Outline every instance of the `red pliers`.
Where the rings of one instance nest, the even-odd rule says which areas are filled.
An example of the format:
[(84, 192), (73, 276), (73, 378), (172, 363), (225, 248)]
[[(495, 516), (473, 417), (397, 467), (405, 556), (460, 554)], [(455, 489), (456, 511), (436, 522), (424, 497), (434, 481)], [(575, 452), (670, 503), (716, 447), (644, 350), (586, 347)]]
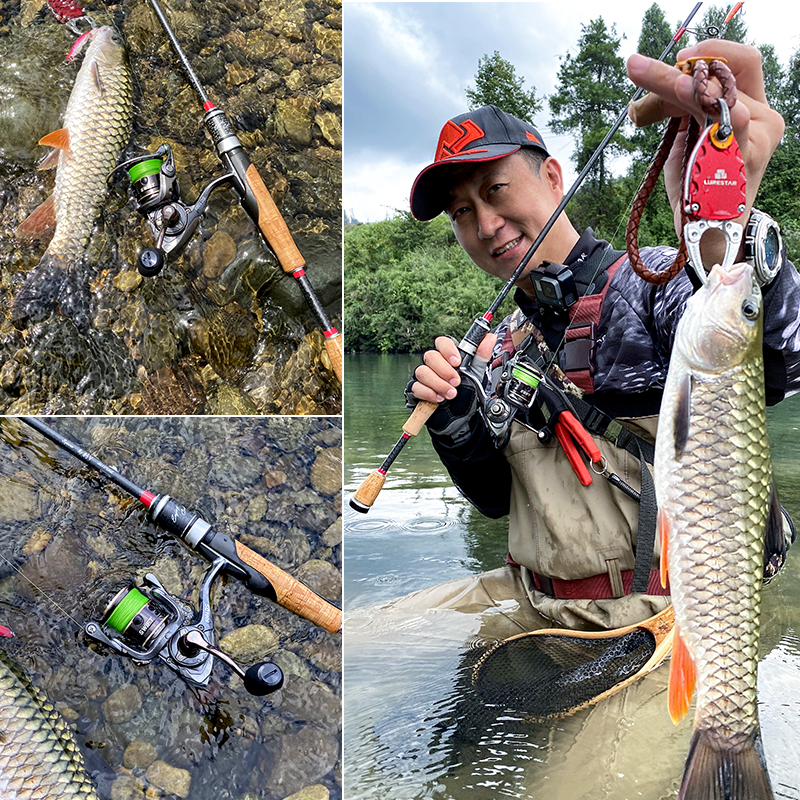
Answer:
[(592, 463), (600, 462), (602, 454), (589, 433), (574, 415), (558, 392), (551, 389), (542, 382), (538, 386), (539, 398), (543, 401), (542, 410), (546, 419), (546, 428), (555, 434), (565, 453), (569, 462), (582, 485), (587, 486), (592, 483), (592, 477), (580, 453), (578, 447), (587, 455)]

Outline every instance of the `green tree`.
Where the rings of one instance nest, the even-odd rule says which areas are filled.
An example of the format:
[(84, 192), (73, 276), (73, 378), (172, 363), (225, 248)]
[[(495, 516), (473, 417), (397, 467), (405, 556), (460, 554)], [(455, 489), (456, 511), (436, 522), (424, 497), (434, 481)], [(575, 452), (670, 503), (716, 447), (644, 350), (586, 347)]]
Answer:
[(525, 79), (516, 75), (515, 67), (501, 56), (498, 50), (491, 55), (484, 55), (479, 60), (475, 80), (475, 88), (467, 88), (465, 93), (470, 104), (470, 111), (486, 105), (496, 105), (507, 113), (525, 120), (531, 120), (535, 114), (542, 109), (542, 103), (536, 97), (534, 86), (529, 91), (524, 88)]
[[(551, 114), (550, 126), (555, 132), (572, 134), (577, 142), (572, 158), (579, 171), (583, 169), (624, 106), (630, 94), (630, 87), (623, 59), (617, 54), (621, 43), (614, 27), (609, 31), (601, 17), (583, 26), (576, 55), (568, 54), (561, 58), (557, 90), (549, 99)], [(632, 145), (623, 134), (619, 133), (600, 155), (582, 188), (572, 216), (577, 225), (596, 225), (605, 231), (613, 226), (611, 222), (619, 217), (620, 201), (613, 187), (607, 164), (612, 154), (629, 151)]]

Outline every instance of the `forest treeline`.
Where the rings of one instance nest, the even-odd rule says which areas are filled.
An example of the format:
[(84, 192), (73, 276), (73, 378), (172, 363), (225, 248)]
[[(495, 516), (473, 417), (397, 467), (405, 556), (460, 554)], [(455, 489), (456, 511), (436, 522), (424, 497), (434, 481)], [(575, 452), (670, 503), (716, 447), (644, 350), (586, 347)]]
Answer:
[[(472, 319), (483, 313), (500, 288), (496, 280), (473, 266), (456, 242), (445, 214), (426, 224), (415, 221), (409, 212), (398, 209), (389, 220), (363, 224), (345, 218), (344, 248), (345, 270), (345, 346), (350, 352), (413, 352), (428, 348), (437, 334), (448, 333), (460, 339)], [(520, 116), (548, 106), (550, 130), (574, 137), (573, 163), (580, 172), (633, 92), (620, 51), (621, 40), (601, 17), (584, 25), (578, 43), (561, 60), (557, 90), (546, 99), (537, 99), (498, 52), (481, 58), (474, 87), (466, 92), (471, 109), (493, 102)], [(595, 165), (570, 204), (569, 215), (578, 231), (589, 226), (621, 250), (629, 208), (662, 135), (661, 125), (638, 130), (626, 125)], [(790, 258), (796, 264), (800, 255), (800, 48), (785, 67), (780, 64), (773, 46), (756, 44), (762, 52), (766, 92), (770, 103), (786, 120), (786, 132), (762, 180), (756, 205), (779, 221)], [(662, 179), (649, 201), (639, 232), (639, 246), (677, 242)], [(653, 3), (644, 16), (637, 51), (657, 58), (674, 35), (660, 7)], [(724, 29), (725, 38), (753, 44), (740, 17)], [(613, 175), (606, 160), (615, 154), (628, 154), (629, 167), (623, 175)], [(702, 26), (720, 25), (726, 9), (712, 8), (707, 13)], [(498, 314), (513, 308), (509, 298)]]

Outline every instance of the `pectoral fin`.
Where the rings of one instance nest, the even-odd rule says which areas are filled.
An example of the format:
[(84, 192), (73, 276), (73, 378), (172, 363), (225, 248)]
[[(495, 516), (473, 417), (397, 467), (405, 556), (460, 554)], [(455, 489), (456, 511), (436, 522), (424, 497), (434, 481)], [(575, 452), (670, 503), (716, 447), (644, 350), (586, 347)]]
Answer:
[(663, 509), (658, 509), (657, 526), (660, 544), (660, 578), (662, 588), (666, 588), (668, 579), (668, 552), (669, 526), (669, 521)]
[(39, 144), (56, 148), (59, 150), (69, 150), (69, 132), (67, 128), (63, 128), (52, 132), (43, 137), (39, 140)]
[(687, 373), (681, 380), (678, 390), (673, 415), (673, 425), (674, 449), (676, 458), (680, 458), (685, 450), (689, 435), (691, 411), (691, 400), (692, 382), (691, 375)]
[(773, 481), (769, 512), (766, 524), (764, 539), (764, 570), (763, 577), (766, 582), (774, 577), (784, 564), (789, 544), (786, 539), (784, 528), (784, 515), (779, 500), (776, 487)]

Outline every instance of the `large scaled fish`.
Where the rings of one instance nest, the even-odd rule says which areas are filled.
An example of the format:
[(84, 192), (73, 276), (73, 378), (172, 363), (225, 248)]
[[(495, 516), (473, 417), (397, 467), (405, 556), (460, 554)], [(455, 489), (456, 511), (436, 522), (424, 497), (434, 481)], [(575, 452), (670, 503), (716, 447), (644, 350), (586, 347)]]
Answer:
[[(85, 769), (83, 758), (70, 728), (44, 694), (37, 688), (0, 651), (0, 798), (6, 800), (99, 800)], [(9, 635), (9, 631), (1, 626), (0, 635)]]
[(761, 294), (750, 266), (738, 263), (727, 270), (715, 266), (706, 283), (689, 301), (677, 329), (659, 418), (654, 467), (662, 550), (662, 581), (668, 568), (676, 621), (676, 634), (670, 668), (668, 698), (670, 715), (675, 723), (687, 713), (696, 683), (697, 702), (693, 733), (679, 798), (726, 798), (733, 800), (773, 798), (762, 749), (757, 707), (757, 676), (760, 594), (765, 567), (765, 539), (769, 555), (785, 556), (781, 513), (773, 487), (765, 418)]
[(52, 195), (19, 226), (18, 235), (25, 237), (40, 237), (54, 229), (53, 236), (39, 264), (28, 278), (12, 304), (10, 315), (13, 322), (20, 327), (30, 318), (39, 319), (57, 301), (68, 315), (72, 306), (81, 302), (75, 295), (78, 291), (71, 280), (73, 268), (85, 251), (93, 225), (106, 194), (106, 181), (129, 137), (132, 118), (132, 90), (127, 55), (119, 35), (111, 27), (97, 27), (82, 36), (74, 45), (69, 57), (74, 57), (89, 42), (66, 109), (63, 128), (42, 138), (39, 143), (55, 148), (42, 163), (42, 167), (57, 167), (55, 187)]

